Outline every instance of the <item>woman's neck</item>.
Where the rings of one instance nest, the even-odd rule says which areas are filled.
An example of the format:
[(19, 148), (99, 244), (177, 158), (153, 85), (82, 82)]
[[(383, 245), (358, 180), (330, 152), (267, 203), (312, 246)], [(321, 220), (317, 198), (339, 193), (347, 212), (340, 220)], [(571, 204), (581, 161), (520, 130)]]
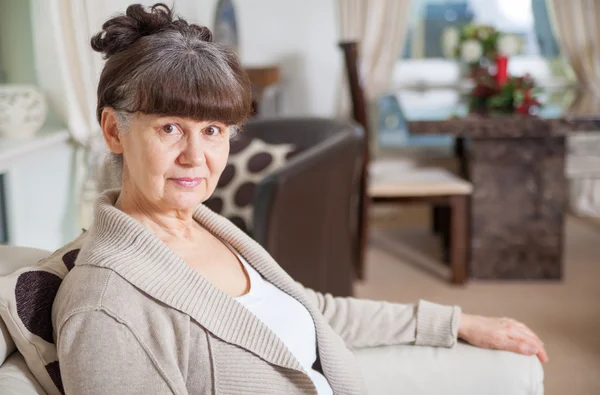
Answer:
[(165, 241), (170, 238), (185, 239), (191, 237), (192, 231), (198, 227), (197, 223), (193, 218), (193, 210), (176, 210), (178, 209), (166, 210), (162, 209), (156, 204), (147, 201), (139, 194), (132, 193), (124, 186), (115, 204), (115, 207), (132, 217), (145, 226), (157, 236), (161, 239)]

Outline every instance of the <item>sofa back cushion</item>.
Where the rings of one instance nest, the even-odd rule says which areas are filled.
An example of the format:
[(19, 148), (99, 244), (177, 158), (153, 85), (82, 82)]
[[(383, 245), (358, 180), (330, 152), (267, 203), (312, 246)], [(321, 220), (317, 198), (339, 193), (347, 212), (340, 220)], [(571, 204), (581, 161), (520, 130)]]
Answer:
[(36, 379), (48, 394), (53, 395), (65, 394), (62, 386), (52, 323), (52, 306), (57, 292), (63, 279), (74, 266), (79, 250), (85, 241), (85, 232), (75, 240), (43, 259), (39, 263), (31, 262), (30, 266), (19, 269), (11, 274), (0, 277), (0, 317), (4, 322), (16, 347), (23, 356), (28, 367)]

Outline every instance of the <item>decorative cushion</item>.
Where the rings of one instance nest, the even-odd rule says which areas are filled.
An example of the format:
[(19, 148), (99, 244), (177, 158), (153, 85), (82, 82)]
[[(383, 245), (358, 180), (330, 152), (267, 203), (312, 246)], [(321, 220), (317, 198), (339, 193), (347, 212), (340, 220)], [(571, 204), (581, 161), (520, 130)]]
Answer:
[[(44, 258), (50, 256), (51, 252), (39, 249), (26, 247), (19, 247), (2, 245), (0, 248), (0, 276), (8, 275), (23, 267), (31, 266), (32, 262), (37, 262)], [(16, 346), (3, 320), (0, 318), (0, 365), (2, 365), (8, 356), (12, 354), (16, 350)]]
[(78, 253), (85, 239), (85, 232), (75, 240), (55, 252), (50, 256), (41, 260), (38, 265), (34, 265), (20, 269), (9, 275), (0, 277), (0, 317), (4, 322), (18, 349), (24, 358), (33, 375), (46, 392), (51, 395), (64, 394), (57, 355), (52, 324), (52, 307), (56, 294), (63, 279), (74, 266)]
[(237, 136), (231, 143), (230, 153), (228, 163), (219, 180), (218, 185), (213, 194), (204, 204), (215, 212), (224, 216), (247, 233), (252, 233), (253, 205), (254, 189), (259, 182), (269, 174), (283, 166), (291, 158), (300, 151), (294, 144), (270, 144), (258, 138), (248, 137), (242, 134)]

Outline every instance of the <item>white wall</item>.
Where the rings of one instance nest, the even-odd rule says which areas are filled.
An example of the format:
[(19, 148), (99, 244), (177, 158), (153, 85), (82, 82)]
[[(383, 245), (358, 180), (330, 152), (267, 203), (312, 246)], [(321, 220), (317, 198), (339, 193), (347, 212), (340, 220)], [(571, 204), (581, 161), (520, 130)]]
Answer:
[[(285, 115), (301, 115), (334, 116), (336, 112), (338, 86), (343, 70), (341, 50), (337, 47), (336, 0), (304, 0), (300, 1), (280, 0), (235, 0), (240, 39), (240, 57), (245, 65), (260, 65), (277, 64), (281, 66), (283, 77), (283, 95), (282, 110)], [(217, 0), (196, 0), (197, 20), (212, 29)], [(187, 0), (177, 0), (176, 7), (183, 13)]]
[(291, 115), (308, 115), (331, 116), (335, 115), (338, 86), (342, 69), (342, 52), (337, 46), (337, 32), (334, 0), (306, 0), (300, 1), (256, 0), (254, 1), (238, 1), (242, 43), (241, 58), (246, 64), (277, 63), (282, 67), (284, 83), (284, 113)]

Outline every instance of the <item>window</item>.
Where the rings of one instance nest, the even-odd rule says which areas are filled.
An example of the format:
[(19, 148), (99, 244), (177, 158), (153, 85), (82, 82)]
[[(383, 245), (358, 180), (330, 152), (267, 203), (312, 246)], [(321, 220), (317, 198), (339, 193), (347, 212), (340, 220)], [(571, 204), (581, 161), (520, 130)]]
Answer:
[[(512, 57), (509, 62), (509, 73), (518, 75), (529, 73), (542, 83), (565, 81), (565, 69), (559, 58), (559, 49), (553, 33), (546, 0), (414, 0), (404, 50), (394, 72), (390, 92), (378, 101), (379, 120), (379, 133), (378, 142), (381, 147), (427, 146), (446, 147), (453, 143), (453, 139), (446, 137), (423, 137), (409, 136), (397, 95), (399, 90), (413, 87), (452, 87), (462, 83), (460, 63), (444, 57), (441, 42), (442, 31), (450, 26), (461, 27), (468, 23), (489, 24), (501, 31), (519, 35), (524, 41), (523, 51), (520, 55)], [(441, 101), (449, 99), (440, 97)]]

